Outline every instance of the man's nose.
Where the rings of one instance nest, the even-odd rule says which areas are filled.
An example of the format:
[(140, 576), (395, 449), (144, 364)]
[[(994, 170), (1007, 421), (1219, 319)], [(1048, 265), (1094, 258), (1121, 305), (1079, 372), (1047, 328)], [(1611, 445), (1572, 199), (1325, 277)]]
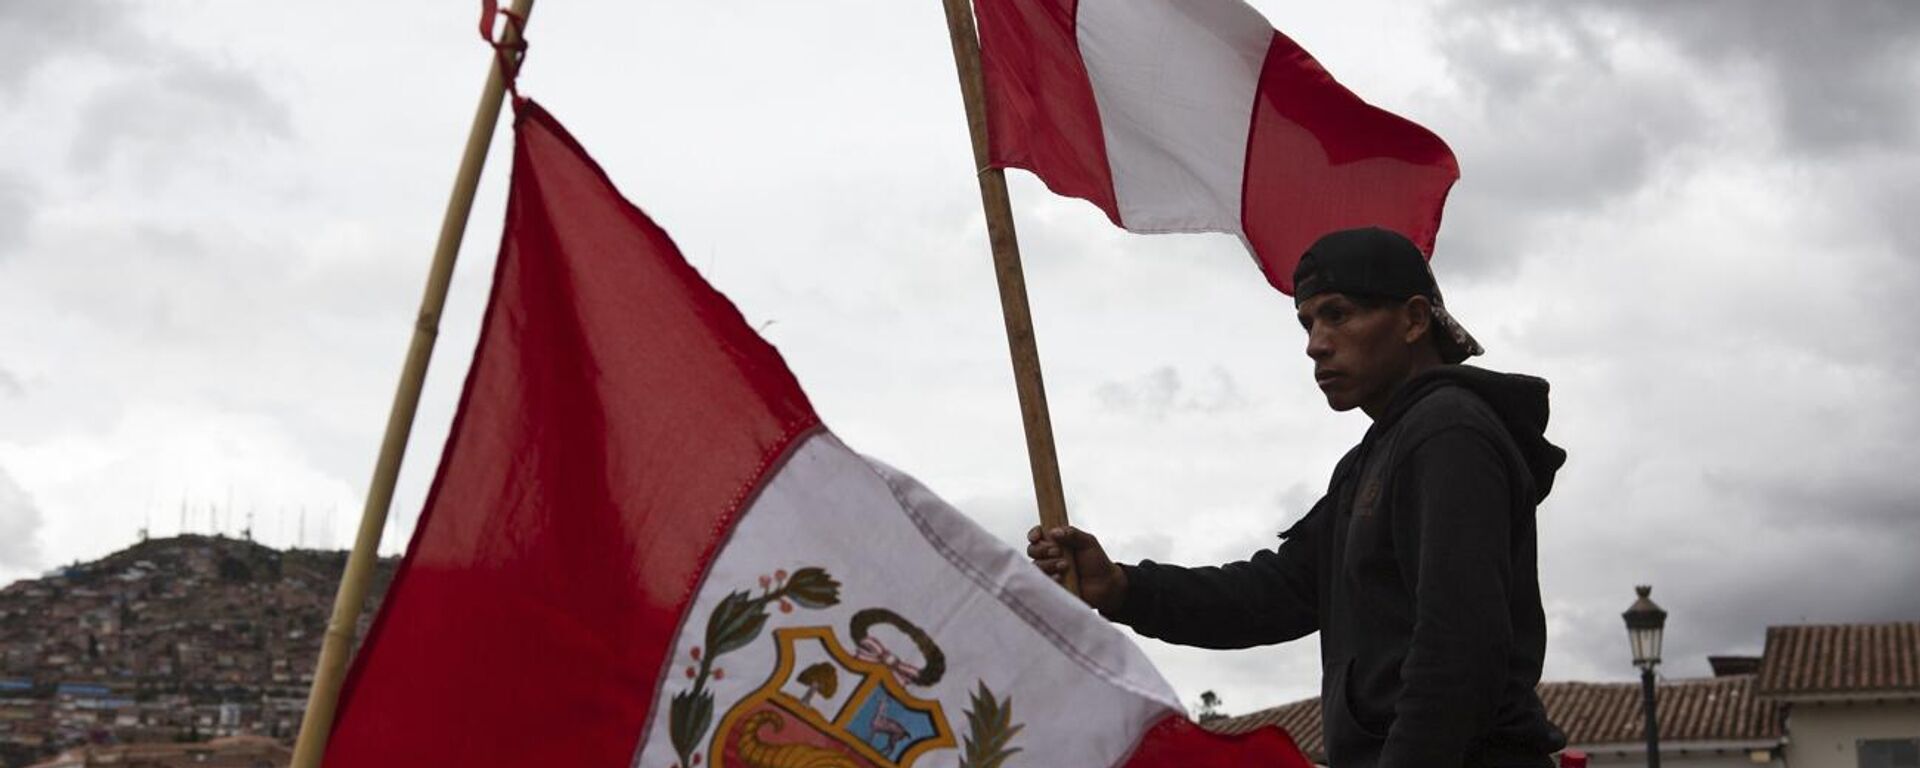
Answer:
[(1309, 358), (1318, 361), (1323, 361), (1333, 353), (1332, 345), (1325, 334), (1318, 332), (1309, 332), (1306, 348), (1306, 353)]

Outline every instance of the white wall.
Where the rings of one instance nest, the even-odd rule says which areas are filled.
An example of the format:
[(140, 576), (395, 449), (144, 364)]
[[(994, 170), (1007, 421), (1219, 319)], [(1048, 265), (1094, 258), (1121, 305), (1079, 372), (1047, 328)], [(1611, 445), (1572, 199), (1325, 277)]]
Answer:
[[(1661, 768), (1783, 768), (1789, 764), (1777, 758), (1758, 763), (1752, 761), (1747, 750), (1678, 751), (1663, 744), (1661, 751)], [(1645, 753), (1644, 749), (1630, 752), (1611, 751), (1607, 752), (1589, 751), (1589, 768), (1643, 768), (1646, 764)]]
[(1920, 702), (1888, 703), (1863, 703), (1822, 704), (1794, 703), (1789, 712), (1787, 730), (1791, 737), (1786, 752), (1790, 768), (1858, 768), (1855, 744), (1858, 739), (1901, 738), (1920, 738)]
[[(1784, 762), (1754, 762), (1743, 753), (1739, 755), (1679, 755), (1661, 749), (1661, 768), (1760, 768), (1764, 766), (1784, 767)], [(1600, 768), (1604, 766), (1632, 766), (1642, 768), (1647, 764), (1647, 757), (1643, 751), (1629, 755), (1588, 755), (1588, 768)]]

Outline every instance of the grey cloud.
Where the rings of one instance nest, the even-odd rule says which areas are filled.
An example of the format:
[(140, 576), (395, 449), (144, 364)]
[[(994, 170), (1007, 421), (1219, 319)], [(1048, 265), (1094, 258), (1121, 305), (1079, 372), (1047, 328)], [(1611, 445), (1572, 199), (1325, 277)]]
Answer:
[(181, 164), (217, 157), (225, 142), (256, 135), (285, 139), (292, 133), (290, 109), (250, 74), (181, 54), (161, 54), (158, 69), (142, 71), (90, 95), (82, 110), (82, 124), (69, 149), (69, 164), (79, 171), (97, 171), (116, 158), (131, 161), (146, 173), (162, 173)]
[(1456, 71), (1484, 128), (1468, 133), (1467, 152), (1482, 161), (1462, 163), (1474, 172), (1467, 179), (1505, 198), (1567, 204), (1586, 202), (1636, 187), (1658, 150), (1684, 142), (1700, 133), (1700, 110), (1673, 76), (1639, 70), (1619, 43), (1568, 21), (1565, 13), (1515, 7), (1504, 12), (1473, 12), (1449, 20), (1439, 32), (1441, 51)]
[(23, 397), (26, 391), (24, 385), (16, 375), (4, 368), (0, 368), (0, 397), (13, 398)]
[[(1847, 623), (1910, 620), (1920, 615), (1920, 595), (1911, 586), (1920, 582), (1920, 560), (1911, 556), (1911, 542), (1920, 536), (1920, 522), (1913, 513), (1920, 499), (1906, 499), (1903, 516), (1876, 509), (1856, 516), (1844, 498), (1828, 498), (1816, 505), (1758, 512), (1762, 516), (1785, 511), (1803, 520), (1791, 528), (1768, 528), (1736, 515), (1721, 515), (1725, 526), (1714, 540), (1653, 541), (1657, 531), (1640, 541), (1619, 541), (1613, 552), (1635, 552), (1638, 573), (1630, 580), (1655, 584), (1655, 600), (1669, 611), (1665, 673), (1672, 677), (1706, 676), (1708, 655), (1758, 653), (1768, 626), (1805, 623)], [(1549, 655), (1557, 677), (1628, 675), (1625, 633), (1619, 614), (1633, 601), (1627, 581), (1605, 584), (1561, 584), (1563, 605)], [(1843, 532), (1820, 530), (1838, 523), (1849, 530)], [(1601, 548), (1608, 544), (1592, 540), (1587, 546)], [(1887, 525), (1872, 525), (1872, 518), (1887, 520)]]
[[(1920, 344), (1920, 329), (1893, 319), (1920, 281), (1909, 243), (1889, 239), (1900, 218), (1854, 201), (1848, 184), (1864, 179), (1863, 195), (1902, 187), (1856, 171), (1870, 160), (1828, 158), (1801, 171), (1781, 208), (1805, 233), (1777, 244), (1713, 230), (1606, 241), (1640, 253), (1620, 259), (1621, 279), (1535, 279), (1528, 290), (1561, 293), (1561, 309), (1537, 315), (1514, 336), (1521, 353), (1556, 383), (1554, 435), (1572, 453), (1563, 482), (1541, 512), (1541, 572), (1551, 618), (1550, 678), (1623, 679), (1631, 674), (1619, 612), (1631, 603), (1634, 583), (1654, 583), (1657, 599), (1672, 612), (1665, 674), (1676, 677), (1708, 674), (1707, 655), (1758, 651), (1768, 625), (1804, 622), (1863, 622), (1920, 617), (1920, 563), (1909, 544), (1920, 537), (1920, 482), (1900, 468), (1919, 465), (1920, 391), (1911, 350)], [(1674, 254), (1641, 258), (1669, 236)], [(1715, 264), (1753, 264), (1753, 271), (1717, 270)], [(1642, 286), (1640, 276), (1651, 268), (1664, 277)], [(1632, 300), (1592, 299), (1631, 291)]]
[[(283, 138), (291, 132), (290, 110), (253, 76), (234, 67), (222, 65), (180, 45), (146, 35), (128, 22), (133, 6), (101, 0), (30, 0), (0, 4), (0, 96), (10, 95), (57, 60), (88, 56), (108, 63), (108, 84), (85, 96), (69, 159), (77, 170), (95, 170), (114, 157), (146, 149), (140, 160), (146, 166), (162, 166), (183, 150), (219, 151), (218, 143), (254, 133)], [(0, 224), (6, 224), (5, 211), (0, 209)]]
[(41, 525), (41, 513), (31, 499), (4, 469), (0, 469), (0, 572), (36, 570), (41, 566), (37, 535)]
[(1758, 64), (1765, 69), (1779, 92), (1780, 120), (1791, 143), (1808, 149), (1832, 149), (1860, 145), (1889, 145), (1912, 139), (1917, 116), (1912, 103), (1913, 84), (1920, 73), (1920, 6), (1906, 0), (1854, 0), (1842, 3), (1811, 3), (1788, 0), (1712, 0), (1708, 2), (1673, 3), (1642, 0), (1599, 0), (1596, 4), (1642, 20), (1648, 28), (1676, 37), (1690, 50), (1710, 60)]
[(176, 262), (206, 261), (209, 256), (209, 245), (199, 233), (189, 230), (157, 226), (150, 224), (139, 224), (134, 227), (133, 235), (142, 248), (142, 253)]
[[(1900, 150), (1863, 153), (1835, 170), (1849, 182), (1845, 187), (1850, 195), (1847, 208), (1858, 218), (1852, 245), (1866, 253), (1880, 251), (1880, 266), (1860, 288), (1867, 301), (1880, 306), (1904, 306), (1920, 291), (1920, 262), (1913, 258), (1920, 249), (1920, 193), (1920, 138)], [(1920, 373), (1920, 361), (1909, 355), (1885, 355), (1886, 349), (1903, 350), (1920, 349), (1920, 324), (1899, 322), (1868, 330), (1876, 336), (1890, 337), (1891, 346), (1874, 350), (1874, 358), (1901, 367), (1906, 374)]]
[(32, 195), (25, 181), (10, 174), (0, 173), (0, 262), (4, 261), (11, 252), (21, 247), (27, 241), (34, 214), (33, 208), (29, 201)]
[[(1173, 560), (1176, 543), (1171, 535), (1160, 532), (1147, 532), (1131, 536), (1103, 540), (1103, 548), (1117, 558), (1123, 561), (1151, 560), (1164, 561)], [(1240, 559), (1238, 557), (1230, 557), (1226, 560)]]
[(1212, 690), (1222, 699), (1221, 709), (1231, 715), (1242, 715), (1316, 695), (1319, 691), (1320, 664), (1317, 638), (1313, 636), (1283, 645), (1228, 651), (1173, 646), (1156, 640), (1135, 636), (1163, 673), (1176, 681), (1189, 707), (1193, 707), (1201, 692)]
[[(122, 226), (97, 225), (86, 239), (70, 243), (66, 256), (70, 263), (110, 265), (120, 279), (106, 282), (79, 278), (74, 272), (64, 272), (45, 282), (48, 295), (76, 314), (143, 342), (148, 348), (182, 351), (224, 335), (255, 333), (283, 317), (288, 307), (256, 298), (257, 293), (283, 266), (283, 262), (242, 258), (242, 248), (212, 243), (195, 231), (172, 224), (129, 223)], [(236, 326), (208, 321), (219, 314), (208, 309), (218, 306), (251, 313), (252, 322)], [(234, 290), (238, 286), (252, 286), (247, 290)]]
[[(1918, 118), (1911, 97), (1913, 81), (1920, 76), (1920, 6), (1905, 0), (1860, 0), (1843, 3), (1812, 3), (1789, 0), (1713, 0), (1679, 3), (1651, 0), (1583, 0), (1573, 3), (1532, 0), (1469, 0), (1460, 4), (1456, 14), (1467, 19), (1523, 17), (1535, 23), (1535, 31), (1578, 41), (1590, 52), (1596, 39), (1611, 36), (1626, 40), (1648, 35), (1671, 39), (1686, 54), (1712, 66), (1756, 66), (1777, 94), (1777, 119), (1787, 142), (1798, 149), (1827, 150), (1864, 145), (1894, 145), (1912, 139)], [(1494, 82), (1522, 80), (1523, 66), (1482, 71), (1507, 75)]]
[(1508, 277), (1519, 261), (1517, 247), (1529, 229), (1552, 215), (1589, 209), (1642, 188), (1672, 151), (1700, 137), (1708, 121), (1682, 81), (1628, 65), (1621, 45), (1572, 20), (1561, 6), (1469, 0), (1457, 11), (1443, 12), (1437, 33), (1440, 48), (1465, 96), (1436, 105), (1436, 128), (1451, 140), (1464, 174), (1451, 199), (1440, 248), (1447, 269), (1466, 276)]
[(115, 6), (99, 0), (25, 0), (0, 4), (0, 95), (17, 90), (46, 63), (62, 55), (100, 51), (109, 48), (112, 41), (125, 33)]
[[(1887, 240), (1910, 254), (1920, 243), (1920, 217), (1913, 212), (1920, 209), (1920, 152), (1914, 152), (1902, 163), (1881, 165), (1880, 170), (1887, 175), (1867, 188), (1860, 206), (1880, 223), (1887, 236)], [(1898, 287), (1904, 291), (1920, 287), (1920, 277)], [(1920, 266), (1913, 270), (1914, 275), (1920, 275)]]
[[(1844, 531), (1870, 536), (1888, 536), (1910, 541), (1920, 540), (1920, 479), (1910, 474), (1889, 474), (1865, 468), (1825, 478), (1784, 477), (1746, 472), (1707, 472), (1704, 485), (1712, 492), (1740, 502), (1763, 521), (1781, 527), (1815, 529), (1807, 532), (1835, 533)], [(1920, 458), (1920, 451), (1910, 450), (1878, 456), (1872, 465), (1913, 466)]]
[(1162, 419), (1173, 413), (1214, 414), (1244, 409), (1249, 403), (1232, 376), (1222, 368), (1211, 368), (1198, 387), (1184, 382), (1178, 371), (1169, 366), (1163, 366), (1135, 379), (1105, 382), (1095, 390), (1094, 397), (1102, 407), (1113, 412)]
[[(1666, 674), (1677, 677), (1707, 675), (1707, 655), (1758, 652), (1767, 626), (1808, 622), (1836, 623), (1908, 620), (1920, 615), (1920, 558), (1913, 557), (1913, 541), (1920, 541), (1920, 481), (1896, 469), (1920, 464), (1920, 451), (1904, 440), (1920, 423), (1920, 390), (1905, 384), (1879, 395), (1816, 393), (1801, 406), (1779, 412), (1765, 404), (1773, 394), (1731, 386), (1717, 396), (1730, 401), (1721, 415), (1688, 415), (1705, 408), (1657, 394), (1635, 398), (1644, 413), (1619, 414), (1616, 430), (1638, 434), (1633, 457), (1573, 436), (1569, 468), (1575, 481), (1549, 501), (1541, 513), (1543, 585), (1554, 621), (1549, 666), (1554, 678), (1628, 675), (1620, 612), (1632, 601), (1631, 584), (1651, 583), (1670, 617)], [(1810, 383), (1788, 380), (1775, 385), (1796, 392), (1808, 391)], [(1752, 376), (1730, 369), (1729, 378), (1751, 380)], [(1757, 423), (1728, 425), (1728, 417)], [(1610, 456), (1628, 465), (1607, 467)]]
[(986, 530), (1009, 544), (1024, 550), (1026, 531), (1038, 522), (1035, 506), (1029, 497), (998, 495), (977, 495), (959, 499), (954, 506)]
[(1294, 483), (1274, 495), (1275, 506), (1279, 509), (1279, 519), (1291, 522), (1305, 516), (1312, 506), (1324, 493), (1324, 486), (1303, 481)]
[[(1436, 128), (1453, 140), (1464, 170), (1441, 235), (1445, 267), (1467, 277), (1511, 278), (1529, 245), (1564, 219), (1597, 210), (1648, 187), (1660, 178), (1686, 178), (1695, 164), (1720, 162), (1730, 146), (1773, 146), (1779, 153), (1754, 160), (1776, 166), (1824, 162), (1839, 154), (1880, 153), (1861, 165), (1910, 155), (1920, 127), (1920, 102), (1912, 98), (1912, 83), (1920, 80), (1920, 4), (1890, 0), (1832, 4), (1738, 0), (1674, 3), (1645, 0), (1444, 0), (1436, 32), (1440, 52), (1452, 69), (1462, 97), (1435, 104)], [(1905, 212), (1913, 200), (1911, 177), (1866, 170), (1863, 196)], [(1903, 212), (1884, 218), (1909, 238), (1920, 225)]]

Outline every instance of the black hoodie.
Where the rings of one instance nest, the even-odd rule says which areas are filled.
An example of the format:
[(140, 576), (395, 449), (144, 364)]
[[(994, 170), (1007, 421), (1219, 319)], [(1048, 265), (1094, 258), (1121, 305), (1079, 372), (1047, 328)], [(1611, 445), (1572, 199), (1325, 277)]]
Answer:
[(1545, 627), (1537, 577), (1536, 506), (1547, 494), (1566, 453), (1543, 438), (1548, 415), (1547, 382), (1536, 378), (1450, 364), (1420, 374), (1401, 389), (1361, 442), (1339, 462), (1326, 495), (1282, 537), (1281, 546), (1220, 567), (1186, 568), (1148, 562), (1124, 567), (1130, 583), (1125, 604), (1108, 616), (1148, 636), (1179, 644), (1216, 648), (1238, 648), (1281, 642), (1321, 631), (1323, 725), (1332, 768), (1497, 768), (1545, 766), (1566, 739), (1547, 719), (1535, 693), (1545, 649)]

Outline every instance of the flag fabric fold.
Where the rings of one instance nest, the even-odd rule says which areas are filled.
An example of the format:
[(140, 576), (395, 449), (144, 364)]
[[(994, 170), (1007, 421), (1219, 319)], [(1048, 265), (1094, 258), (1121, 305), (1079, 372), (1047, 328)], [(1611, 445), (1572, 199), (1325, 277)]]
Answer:
[(987, 102), (991, 165), (1032, 171), (1058, 194), (1090, 200), (1118, 225), (1135, 232), (1222, 232), (1240, 236), (1273, 286), (1291, 295), (1293, 266), (1312, 240), (1332, 230), (1378, 225), (1401, 232), (1430, 254), (1448, 191), (1460, 172), (1446, 143), (1421, 126), (1363, 102), (1243, 0), (975, 0)]
[(409, 550), (350, 672), (326, 755), (327, 766), (448, 765), (830, 768), (1309, 765), (1279, 729), (1226, 738), (1197, 728), (1141, 651), (998, 541), (905, 474), (854, 453), (824, 428), (780, 356), (686, 263), (665, 233), (627, 200), (558, 123), (535, 103), (517, 104), (514, 170), (493, 292), (453, 429)]

